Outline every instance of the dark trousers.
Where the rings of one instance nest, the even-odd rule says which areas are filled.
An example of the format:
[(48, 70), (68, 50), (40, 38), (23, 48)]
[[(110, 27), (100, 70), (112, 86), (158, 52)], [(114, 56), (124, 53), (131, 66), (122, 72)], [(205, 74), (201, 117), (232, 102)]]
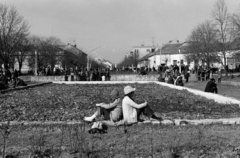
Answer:
[(140, 109), (136, 109), (137, 111), (137, 119), (139, 120), (140, 115), (143, 114), (148, 117), (151, 118), (152, 118), (152, 117), (154, 114), (153, 110), (148, 106), (144, 107)]
[(74, 81), (74, 76), (71, 75), (71, 81)]
[(98, 111), (101, 117), (102, 115), (104, 118), (104, 120), (110, 120), (110, 111), (112, 110), (108, 109), (107, 109), (100, 107), (99, 106)]
[(13, 78), (13, 86), (14, 88), (17, 87), (17, 78)]
[(218, 83), (221, 83), (221, 78), (218, 78)]

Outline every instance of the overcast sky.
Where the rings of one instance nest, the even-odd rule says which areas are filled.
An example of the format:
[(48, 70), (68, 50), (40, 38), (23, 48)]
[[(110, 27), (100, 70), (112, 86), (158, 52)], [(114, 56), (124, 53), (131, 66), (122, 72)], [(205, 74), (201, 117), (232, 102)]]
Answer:
[[(216, 0), (0, 0), (1, 3), (15, 6), (20, 14), (29, 22), (31, 34), (47, 37), (54, 35), (59, 38), (65, 43), (71, 43), (75, 40), (78, 48), (82, 49), (84, 52), (88, 53), (95, 48), (102, 46), (90, 54), (90, 55), (94, 57), (98, 56), (102, 58), (107, 59), (113, 63), (117, 63), (121, 61), (126, 53), (131, 51), (133, 46), (138, 46), (142, 44), (148, 45), (152, 45), (154, 36), (154, 43), (160, 45), (169, 41), (170, 40), (178, 40), (183, 43), (194, 27), (198, 24), (206, 20), (211, 19), (211, 13)], [(229, 12), (234, 13), (239, 8), (240, 0), (226, 0)]]

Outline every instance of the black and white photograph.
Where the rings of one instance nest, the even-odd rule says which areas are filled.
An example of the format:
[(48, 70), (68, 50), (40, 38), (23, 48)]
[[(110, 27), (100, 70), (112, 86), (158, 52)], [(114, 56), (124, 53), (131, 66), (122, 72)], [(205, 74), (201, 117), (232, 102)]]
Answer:
[(240, 158), (240, 0), (235, 0), (0, 0), (0, 158)]

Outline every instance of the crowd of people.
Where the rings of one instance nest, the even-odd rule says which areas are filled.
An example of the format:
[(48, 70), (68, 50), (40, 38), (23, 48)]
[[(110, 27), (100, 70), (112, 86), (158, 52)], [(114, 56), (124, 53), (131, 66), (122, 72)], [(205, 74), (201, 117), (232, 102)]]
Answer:
[(89, 69), (91, 70), (83, 69), (77, 69), (69, 68), (65, 73), (65, 81), (68, 81), (69, 75), (71, 81), (110, 81), (111, 77), (109, 69)]
[(36, 72), (38, 72), (38, 76), (57, 76), (64, 75), (65, 77), (65, 81), (103, 81), (109, 81), (111, 78), (110, 71), (109, 69), (99, 68), (90, 68), (90, 69), (79, 67), (72, 68), (68, 68), (65, 70), (61, 69), (57, 67), (52, 68), (48, 66), (49, 67), (42, 67)]
[(19, 78), (19, 71), (15, 69), (16, 70), (10, 69), (1, 69), (0, 72), (0, 90), (5, 89), (6, 89), (11, 86), (14, 88), (15, 88), (19, 86), (25, 86), (27, 85), (23, 80)]
[(40, 67), (40, 69), (38, 71), (38, 75), (41, 76), (56, 76), (63, 75), (64, 74), (64, 70), (59, 68), (60, 67), (56, 67), (52, 68), (49, 66), (47, 67)]
[(160, 70), (160, 74), (158, 78), (158, 81), (161, 82), (165, 82), (171, 84), (182, 86), (184, 86), (184, 80), (183, 82), (184, 78), (186, 83), (187, 83), (189, 79), (190, 75), (190, 71), (188, 67), (189, 66), (185, 66), (181, 67), (181, 73), (179, 67), (177, 66), (171, 66), (169, 67), (162, 67)]

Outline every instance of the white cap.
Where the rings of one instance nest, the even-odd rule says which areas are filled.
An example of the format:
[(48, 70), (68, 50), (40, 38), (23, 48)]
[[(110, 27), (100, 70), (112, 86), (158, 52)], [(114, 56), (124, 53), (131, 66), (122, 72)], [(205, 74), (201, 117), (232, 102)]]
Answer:
[(128, 85), (128, 87), (127, 85), (124, 89), (124, 93), (125, 95), (135, 91), (136, 89), (137, 88), (132, 88), (132, 87)]

